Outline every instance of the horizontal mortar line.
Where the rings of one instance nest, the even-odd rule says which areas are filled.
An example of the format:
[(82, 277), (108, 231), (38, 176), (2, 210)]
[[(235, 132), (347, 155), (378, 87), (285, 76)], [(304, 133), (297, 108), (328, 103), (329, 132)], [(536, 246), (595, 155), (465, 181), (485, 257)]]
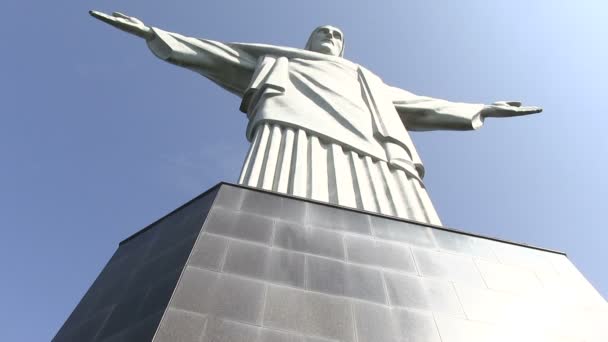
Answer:
[[(267, 326), (262, 323), (258, 324), (246, 321), (243, 321), (236, 319), (229, 318), (221, 316), (217, 316), (210, 314), (206, 314), (180, 308), (175, 307), (171, 307), (167, 309), (192, 314), (197, 316), (206, 318), (210, 316), (216, 317), (224, 321), (232, 322), (256, 328), (256, 329), (261, 328), (265, 330), (293, 335), (304, 338), (310, 337), (314, 337), (329, 341), (326, 336), (318, 335), (304, 335), (302, 332), (293, 330), (288, 330), (271, 326)], [(204, 334), (204, 330), (202, 333)]]
[(485, 262), (517, 269), (517, 270), (522, 271), (534, 273), (538, 272), (547, 271), (556, 271), (551, 268), (541, 268), (525, 265), (502, 261), (498, 258), (494, 259), (473, 254), (461, 253), (453, 251), (442, 249), (433, 249), (411, 245), (412, 248), (427, 251), (432, 251), (441, 253), (445, 254), (449, 256), (464, 257), (468, 258), (469, 257), (473, 258), (474, 263), (478, 260)]
[(327, 256), (315, 254), (309, 252), (305, 252), (296, 250), (288, 249), (275, 245), (271, 245), (255, 242), (249, 240), (245, 240), (223, 235), (214, 233), (204, 232), (206, 234), (227, 239), (228, 240), (242, 242), (266, 248), (293, 253), (305, 256), (309, 256), (322, 259), (344, 263), (349, 265), (353, 265), (358, 266), (369, 269), (374, 269), (396, 273), (400, 273), (410, 275), (415, 275), (420, 277), (416, 271), (416, 270), (410, 273), (402, 269), (392, 268), (374, 264), (365, 264), (345, 259), (339, 259)]
[[(317, 229), (330, 232), (338, 232), (343, 233), (349, 235), (362, 236), (375, 237), (380, 239), (384, 239), (377, 236), (374, 236), (370, 229), (370, 233), (362, 233), (344, 229), (336, 228), (330, 228), (330, 227), (321, 225), (319, 226), (314, 225), (314, 223), (286, 220), (272, 216), (268, 216), (261, 214), (253, 212), (249, 212), (244, 210), (237, 210), (232, 208), (228, 208), (218, 205), (216, 206), (224, 210), (229, 211), (236, 213), (245, 213), (249, 215), (255, 216), (259, 218), (264, 218), (274, 222), (272, 223), (289, 223), (294, 224), (301, 227), (311, 229), (309, 228)], [(213, 215), (213, 211), (211, 209), (209, 217)], [(392, 241), (391, 239), (386, 241)]]
[[(463, 318), (460, 316), (456, 316), (448, 312), (428, 310), (412, 307), (396, 305), (389, 305), (385, 303), (382, 303), (361, 298), (323, 292), (313, 290), (294, 286), (288, 284), (271, 281), (240, 274), (208, 269), (193, 265), (186, 265), (189, 267), (200, 270), (216, 273), (222, 275), (227, 275), (233, 277), (256, 282), (269, 286), (279, 287), (314, 294), (335, 298), (350, 300), (361, 303), (381, 306), (390, 310), (393, 309), (404, 309), (415, 312), (424, 313), (431, 313), (435, 312), (457, 318)], [(441, 279), (447, 282), (450, 280), (445, 279)], [(436, 278), (428, 278), (432, 280)]]
[[(308, 223), (303, 225), (299, 222), (283, 220), (268, 216), (246, 212), (249, 214), (259, 217), (266, 218), (275, 223), (282, 222), (295, 224), (305, 230), (321, 230), (327, 232), (331, 232), (344, 235), (346, 238), (351, 237), (358, 238), (365, 237), (373, 241), (381, 242), (385, 243), (417, 248), (434, 251), (443, 252), (451, 255), (470, 256), (507, 265), (509, 264), (502, 262), (498, 257), (494, 255), (494, 258), (477, 254), (473, 252), (461, 252), (445, 248), (438, 245), (431, 247), (422, 246), (417, 244), (409, 243), (404, 241), (385, 238), (381, 236), (375, 235), (375, 233), (367, 234), (346, 230), (329, 228), (325, 226), (314, 226)], [(209, 232), (209, 234), (224, 236), (224, 235)], [(233, 210), (229, 210), (238, 213), (243, 212)], [(479, 237), (470, 236), (470, 237), (483, 239)], [(496, 241), (494, 242), (505, 243), (501, 241)], [(494, 249), (490, 250), (495, 253)], [(427, 229), (430, 227), (422, 227)], [(431, 235), (435, 236), (431, 231)], [(243, 240), (247, 242), (251, 240)], [(237, 238), (233, 239), (242, 240)], [(274, 227), (276, 230), (276, 225)]]
[[(409, 244), (405, 242), (391, 240), (370, 236), (369, 240), (373, 241), (374, 243), (379, 242), (395, 245), (402, 247), (406, 249), (410, 247), (414, 248), (418, 248), (431, 251), (440, 252), (444, 252), (451, 255), (462, 255), (474, 257), (475, 255), (452, 252), (435, 247), (431, 248), (418, 246), (420, 245)], [(280, 249), (285, 249), (273, 244), (274, 241), (267, 243), (235, 237), (230, 235), (224, 235), (219, 233), (203, 230), (202, 233), (223, 237), (234, 240), (249, 242), (249, 243), (259, 245), (276, 247)], [(327, 232), (342, 233), (348, 238), (354, 236), (360, 238), (361, 234), (353, 235), (346, 232), (322, 228), (314, 228), (317, 229), (327, 231)], [(299, 253), (310, 254), (306, 252), (298, 251)], [(335, 259), (336, 258), (328, 257), (327, 258)], [(273, 230), (276, 230), (276, 226), (275, 226)], [(273, 235), (277, 235), (274, 232)]]
[[(491, 322), (479, 320), (475, 320), (467, 318), (449, 316), (449, 317), (447, 318), (455, 318), (459, 320), (475, 323), (477, 323), (488, 326), (497, 327), (501, 327), (501, 323), (504, 324), (504, 322)], [(436, 317), (435, 315), (443, 316), (443, 317), (447, 316), (449, 315), (447, 315), (442, 312), (433, 312), (433, 316)]]
[(192, 265), (187, 266), (200, 270), (202, 270), (217, 273), (221, 275), (227, 275), (232, 277), (239, 278), (267, 285), (278, 287), (286, 288), (298, 291), (321, 295), (335, 298), (353, 300), (370, 304), (382, 305), (388, 307), (386, 304), (381, 303), (363, 299), (362, 298), (352, 297), (324, 292), (317, 291), (300, 287), (293, 286), (288, 284), (275, 282), (270, 280), (265, 280), (246, 275), (208, 269)]

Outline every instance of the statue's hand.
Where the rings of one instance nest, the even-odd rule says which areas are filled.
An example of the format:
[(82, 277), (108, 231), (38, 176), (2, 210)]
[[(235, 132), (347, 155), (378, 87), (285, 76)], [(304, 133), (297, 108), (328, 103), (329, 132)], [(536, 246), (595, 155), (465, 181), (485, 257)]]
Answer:
[(97, 19), (102, 21), (115, 27), (126, 32), (136, 35), (147, 40), (153, 38), (154, 34), (151, 28), (147, 26), (140, 20), (136, 18), (128, 16), (118, 12), (113, 12), (111, 16), (104, 13), (93, 10), (89, 11), (90, 15)]
[(542, 112), (542, 108), (533, 106), (521, 106), (521, 102), (513, 101), (498, 101), (491, 105), (487, 105), (483, 108), (481, 112), (482, 116), (487, 117), (508, 117), (526, 115), (538, 113)]

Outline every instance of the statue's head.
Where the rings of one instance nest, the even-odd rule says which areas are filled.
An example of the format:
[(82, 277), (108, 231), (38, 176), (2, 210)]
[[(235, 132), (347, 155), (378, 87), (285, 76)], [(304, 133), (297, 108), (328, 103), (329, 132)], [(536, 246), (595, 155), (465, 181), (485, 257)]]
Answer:
[(306, 50), (312, 51), (329, 55), (342, 57), (344, 53), (344, 36), (341, 30), (333, 26), (325, 25), (316, 28), (311, 34), (305, 47)]

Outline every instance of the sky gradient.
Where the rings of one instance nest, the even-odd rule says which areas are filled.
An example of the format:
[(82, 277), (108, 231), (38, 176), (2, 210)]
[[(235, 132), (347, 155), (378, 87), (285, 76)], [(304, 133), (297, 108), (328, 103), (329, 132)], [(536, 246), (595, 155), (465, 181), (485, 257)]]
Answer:
[(546, 0), (450, 1), (407, 0), (371, 2), (355, 1), (207, 1), (153, 2), (141, 0), (69, 2), (64, 0), (40, 3), (10, 1), (0, 4), (4, 19), (0, 24), (4, 34), (0, 84), (2, 123), (0, 127), (0, 214), (3, 219), (0, 258), (3, 275), (0, 290), (4, 310), (0, 310), (1, 341), (45, 341), (53, 337), (122, 240), (220, 181), (236, 182), (248, 145), (244, 135), (247, 118), (238, 111), (239, 99), (199, 75), (157, 60), (143, 42), (89, 17), (87, 10), (118, 11), (138, 17), (150, 25), (191, 36), (224, 41), (253, 42), (302, 47), (313, 27), (330, 23), (345, 31), (345, 57), (372, 70), (388, 84), (419, 94), (460, 102), (489, 103), (500, 100), (515, 100), (545, 108), (543, 114), (507, 119), (488, 119), (479, 131), (412, 133), (426, 170), (425, 183), (442, 221), (449, 227), (566, 252), (577, 267), (604, 297), (608, 297), (607, 250), (608, 233), (602, 216), (608, 211), (608, 149), (606, 105), (608, 62), (608, 3), (602, 1), (559, 2)]

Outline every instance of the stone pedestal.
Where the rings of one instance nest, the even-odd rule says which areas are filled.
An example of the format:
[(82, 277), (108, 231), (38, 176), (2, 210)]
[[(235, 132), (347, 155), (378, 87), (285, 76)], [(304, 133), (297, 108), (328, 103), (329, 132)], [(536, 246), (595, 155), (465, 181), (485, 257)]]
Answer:
[(389, 341), (444, 342), (468, 341), (608, 341), (608, 305), (563, 254), (443, 228), (425, 225), (222, 183), (122, 242), (114, 255), (52, 341), (203, 341), (299, 342), (342, 341), (372, 342)]

